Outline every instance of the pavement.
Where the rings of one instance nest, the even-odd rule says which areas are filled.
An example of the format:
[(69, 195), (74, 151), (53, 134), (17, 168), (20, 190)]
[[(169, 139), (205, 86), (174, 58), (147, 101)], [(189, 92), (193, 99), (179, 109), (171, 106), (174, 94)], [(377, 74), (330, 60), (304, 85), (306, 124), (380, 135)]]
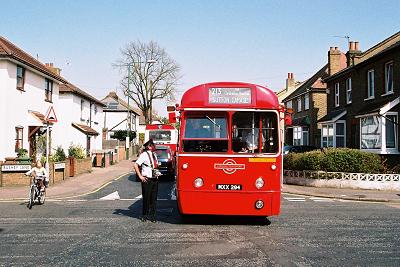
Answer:
[[(69, 178), (59, 183), (50, 186), (47, 191), (47, 199), (66, 199), (75, 198), (95, 192), (106, 186), (113, 181), (133, 171), (133, 162), (135, 159), (124, 160), (107, 168), (93, 168), (92, 172)], [(281, 192), (285, 193), (306, 196), (310, 196), (348, 200), (359, 201), (382, 202), (389, 202), (400, 203), (400, 191), (369, 190), (337, 188), (323, 188), (304, 186), (283, 184)], [(0, 201), (13, 201), (26, 200), (28, 193), (28, 186), (16, 186), (14, 187), (0, 187)]]

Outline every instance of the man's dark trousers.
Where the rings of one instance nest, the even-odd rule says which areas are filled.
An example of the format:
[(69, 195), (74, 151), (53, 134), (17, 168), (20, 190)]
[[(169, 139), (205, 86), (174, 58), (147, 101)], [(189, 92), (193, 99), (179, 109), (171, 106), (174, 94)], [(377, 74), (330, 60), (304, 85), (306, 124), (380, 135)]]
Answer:
[(158, 186), (158, 179), (150, 179), (148, 178), (146, 183), (142, 182), (142, 186), (143, 208), (143, 217), (150, 219), (156, 219), (156, 206), (157, 202)]

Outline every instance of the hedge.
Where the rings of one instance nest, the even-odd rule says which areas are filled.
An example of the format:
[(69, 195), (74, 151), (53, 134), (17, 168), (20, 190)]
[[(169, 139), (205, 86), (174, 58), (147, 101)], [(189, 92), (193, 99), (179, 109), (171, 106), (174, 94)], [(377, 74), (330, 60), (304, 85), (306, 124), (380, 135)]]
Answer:
[(377, 154), (361, 151), (356, 149), (342, 148), (329, 148), (321, 151), (314, 151), (302, 153), (290, 153), (284, 157), (284, 169), (297, 170), (312, 170), (319, 171), (317, 170), (332, 172), (342, 172), (365, 173), (381, 173), (387, 169), (382, 162), (381, 157)]

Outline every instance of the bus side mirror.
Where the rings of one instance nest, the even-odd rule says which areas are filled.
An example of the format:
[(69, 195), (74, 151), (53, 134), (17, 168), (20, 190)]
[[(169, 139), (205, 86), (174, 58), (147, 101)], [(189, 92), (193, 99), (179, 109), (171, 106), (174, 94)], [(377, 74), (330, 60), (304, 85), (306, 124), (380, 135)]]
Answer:
[(168, 113), (169, 123), (176, 123), (177, 121), (176, 113), (174, 112), (170, 112)]

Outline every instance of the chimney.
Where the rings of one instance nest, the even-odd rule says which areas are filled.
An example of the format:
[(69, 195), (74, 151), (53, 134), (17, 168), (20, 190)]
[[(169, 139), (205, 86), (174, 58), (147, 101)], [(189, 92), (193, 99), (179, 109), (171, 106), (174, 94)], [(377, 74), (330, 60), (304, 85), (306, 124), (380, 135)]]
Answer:
[(54, 67), (54, 64), (52, 63), (45, 63), (45, 65), (50, 71), (59, 76), (60, 76), (61, 70), (62, 69)]
[(328, 52), (328, 56), (329, 74), (330, 76), (336, 73), (341, 70), (341, 54), (340, 50), (336, 47), (330, 47), (329, 51)]
[(359, 49), (359, 42), (357, 41), (350, 41), (349, 44), (349, 49), (347, 53), (346, 52), (347, 63), (347, 67), (352, 66), (353, 66), (358, 63), (358, 56), (362, 53)]
[(295, 87), (295, 82), (294, 78), (293, 73), (288, 73), (288, 76), (286, 80), (286, 90), (290, 89), (294, 89)]

